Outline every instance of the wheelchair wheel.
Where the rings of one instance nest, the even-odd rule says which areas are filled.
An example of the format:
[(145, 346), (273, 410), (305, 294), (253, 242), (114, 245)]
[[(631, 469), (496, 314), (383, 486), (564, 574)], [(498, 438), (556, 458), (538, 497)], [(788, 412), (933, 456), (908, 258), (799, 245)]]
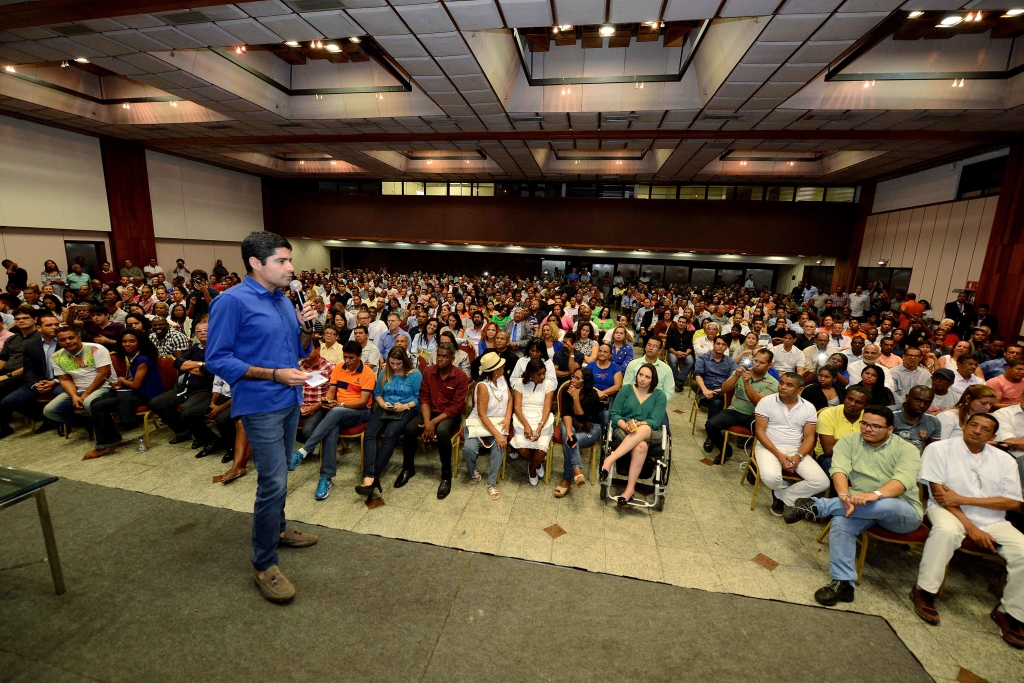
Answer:
[(600, 498), (602, 501), (607, 499), (607, 492), (608, 488), (607, 484), (602, 483), (600, 486)]
[(662, 511), (664, 507), (665, 500), (665, 496), (663, 494), (657, 501), (654, 507), (654, 509), (658, 511)]

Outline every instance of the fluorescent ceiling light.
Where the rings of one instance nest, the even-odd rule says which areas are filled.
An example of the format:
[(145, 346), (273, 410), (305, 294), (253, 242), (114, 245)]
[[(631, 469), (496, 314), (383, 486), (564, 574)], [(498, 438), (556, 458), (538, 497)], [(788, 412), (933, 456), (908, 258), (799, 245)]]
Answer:
[(908, 16), (912, 19), (917, 18), (923, 15), (923, 11), (911, 11)]
[(942, 19), (940, 23), (941, 26), (949, 27), (957, 25), (963, 21), (963, 17), (956, 15), (951, 15)]
[(1015, 17), (1024, 14), (1024, 9), (1011, 9), (1006, 11), (1006, 13), (1002, 16), (1011, 17)]
[(614, 35), (616, 30), (614, 26), (606, 25), (599, 28), (599, 34), (604, 37), (608, 37)]
[(341, 51), (341, 47), (334, 43), (330, 43), (325, 46), (325, 48), (328, 52), (335, 53)]
[(74, 59), (75, 62), (84, 64), (89, 63), (89, 59), (82, 57), (78, 57)]
[(299, 43), (296, 41), (287, 41), (286, 40), (285, 45), (291, 47), (298, 47)]
[(352, 37), (348, 40), (350, 40), (350, 42), (358, 44), (359, 43), (361, 43), (361, 39), (358, 37)]

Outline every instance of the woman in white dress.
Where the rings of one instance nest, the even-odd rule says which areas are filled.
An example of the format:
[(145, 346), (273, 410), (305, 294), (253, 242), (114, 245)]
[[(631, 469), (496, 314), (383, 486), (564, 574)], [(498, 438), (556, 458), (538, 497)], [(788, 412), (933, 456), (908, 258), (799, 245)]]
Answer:
[(527, 364), (523, 376), (512, 383), (514, 412), (513, 417), (513, 436), (511, 444), (528, 463), (528, 472), (530, 484), (536, 486), (544, 473), (543, 463), (552, 437), (554, 419), (552, 408), (556, 385), (556, 379), (548, 374), (544, 361), (534, 357)]

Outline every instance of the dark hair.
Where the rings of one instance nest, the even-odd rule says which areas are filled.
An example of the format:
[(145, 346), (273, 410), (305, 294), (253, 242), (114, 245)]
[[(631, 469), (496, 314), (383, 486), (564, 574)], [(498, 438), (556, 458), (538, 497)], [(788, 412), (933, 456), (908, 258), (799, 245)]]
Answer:
[[(157, 363), (159, 356), (155, 346), (147, 334), (127, 327), (118, 334), (114, 351), (116, 356), (128, 364), (128, 360), (124, 353), (122, 342), (123, 338), (128, 335), (135, 337), (138, 343), (139, 350), (139, 354), (150, 360), (153, 364)], [(150, 369), (156, 371), (155, 365)]]
[(972, 360), (979, 364), (983, 361), (981, 357), (977, 352), (962, 354), (956, 361), (958, 365), (962, 361)]
[(357, 330), (361, 330), (365, 333), (368, 334), (368, 330), (367, 326), (363, 325), (357, 325), (354, 329), (353, 327), (353, 332)]
[(795, 339), (797, 335), (796, 334), (793, 330), (787, 327), (787, 329), (783, 332), (782, 337), (784, 339), (787, 335), (791, 336)]
[(767, 356), (769, 363), (773, 362), (774, 358), (774, 354), (772, 350), (766, 348), (762, 348), (754, 353), (755, 356), (759, 355), (763, 355)]
[(722, 335), (719, 335), (714, 338), (713, 343), (718, 343), (716, 342), (721, 341), (727, 346), (727, 350), (731, 343), (731, 340), (726, 337)]
[[(246, 272), (251, 273), (253, 269), (249, 261), (251, 257), (257, 258), (262, 265), (266, 265), (267, 261), (277, 249), (282, 248), (292, 249), (290, 242), (285, 238), (273, 232), (262, 231), (258, 232), (251, 232), (243, 241), (241, 245), (241, 253)], [(192, 271), (194, 275), (200, 271)]]
[(526, 346), (526, 357), (535, 348), (539, 349), (541, 360), (548, 360), (547, 346), (543, 339), (535, 337), (530, 339)]
[(987, 419), (992, 421), (995, 426), (995, 430), (998, 431), (999, 427), (999, 422), (997, 418), (991, 414), (987, 413), (975, 413), (968, 417), (965, 423), (965, 427), (972, 419), (978, 418), (982, 418)]
[(130, 326), (128, 324), (128, 319), (132, 318), (139, 321), (142, 325), (144, 331), (149, 332), (152, 328), (152, 324), (149, 319), (142, 315), (130, 313), (125, 316), (125, 326), (130, 329)]
[(850, 385), (846, 388), (846, 394), (853, 392), (859, 393), (869, 399), (871, 398), (871, 391), (866, 388), (863, 384), (858, 383)]
[(74, 327), (61, 326), (57, 331), (57, 335), (64, 332), (70, 332), (75, 336), (81, 338), (82, 334), (81, 329)]
[[(639, 375), (639, 371), (645, 368), (648, 369), (652, 376), (650, 388), (648, 393), (651, 394), (657, 389), (659, 377), (655, 366), (649, 363), (644, 363), (637, 371), (637, 376)], [(636, 379), (634, 382), (634, 386), (636, 386)]]
[(801, 388), (804, 384), (804, 381), (802, 375), (798, 373), (794, 372), (781, 373), (780, 380), (783, 378), (788, 378), (794, 380), (797, 386)]
[(575, 334), (573, 331), (568, 331), (564, 333), (564, 334), (562, 339), (563, 343), (568, 340), (570, 340), (575, 343), (577, 340), (576, 332)]
[(546, 366), (543, 359), (530, 359), (527, 363), (524, 370), (524, 375), (527, 379), (528, 382), (532, 382), (532, 376), (540, 370), (546, 370)]
[(887, 427), (892, 427), (894, 424), (894, 415), (891, 409), (882, 405), (868, 405), (863, 411), (862, 415), (870, 414), (880, 416), (884, 419)]
[(828, 364), (822, 364), (818, 369), (817, 373), (825, 372), (829, 374), (834, 378), (838, 375), (837, 369), (832, 366)]
[(102, 305), (95, 304), (90, 307), (89, 311), (90, 315), (102, 315), (109, 316), (109, 312), (106, 307)]
[(594, 376), (592, 370), (586, 367), (580, 368), (583, 384), (583, 394), (585, 395), (594, 390)]
[(454, 332), (447, 330), (438, 334), (438, 339), (445, 339), (449, 340), (445, 343), (449, 343), (457, 347), (457, 338)]
[(361, 345), (357, 342), (349, 340), (351, 341), (345, 343), (342, 348), (344, 354), (350, 354), (358, 356), (361, 356), (363, 350)]

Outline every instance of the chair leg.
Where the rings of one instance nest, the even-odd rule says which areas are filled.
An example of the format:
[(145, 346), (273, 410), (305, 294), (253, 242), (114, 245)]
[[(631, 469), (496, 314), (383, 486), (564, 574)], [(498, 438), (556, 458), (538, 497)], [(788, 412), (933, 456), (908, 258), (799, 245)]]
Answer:
[(817, 543), (822, 543), (829, 533), (831, 524), (831, 521), (829, 521), (817, 539)]
[(549, 483), (551, 474), (551, 465), (553, 458), (553, 450), (554, 442), (552, 441), (549, 445), (546, 456), (545, 461), (545, 472), (544, 483), (547, 484)]
[(690, 418), (691, 426), (691, 435), (695, 435), (696, 427), (696, 420), (698, 409), (696, 400), (695, 398), (691, 410)]
[(147, 411), (144, 415), (144, 442), (148, 450), (151, 446), (150, 445), (150, 420), (151, 412)]
[(590, 449), (591, 470), (590, 483), (591, 487), (594, 485), (594, 481), (596, 477), (597, 463), (598, 455), (599, 451), (596, 446), (592, 446)]
[(365, 459), (364, 455), (365, 451), (364, 447), (365, 439), (365, 433), (359, 435), (360, 457), (360, 473), (365, 471)]
[(723, 435), (723, 440), (720, 455), (714, 459), (716, 460), (721, 459), (721, 465), (724, 466), (725, 462), (725, 456), (726, 450), (729, 444), (729, 432), (724, 430)]
[(453, 464), (453, 478), (457, 476), (461, 462), (461, 432), (460, 435), (453, 436), (451, 442), (452, 442)]
[(747, 474), (751, 471), (749, 461), (744, 467), (741, 472), (740, 481), (741, 486), (746, 479)]
[(856, 566), (857, 572), (857, 576), (856, 585), (860, 585), (866, 560), (866, 556), (869, 543), (869, 538), (866, 532), (861, 534), (860, 541), (861, 547)]
[(752, 512), (756, 506), (757, 497), (759, 489), (761, 482), (759, 471), (754, 467), (752, 469), (755, 476), (755, 480), (751, 502), (750, 508)]

